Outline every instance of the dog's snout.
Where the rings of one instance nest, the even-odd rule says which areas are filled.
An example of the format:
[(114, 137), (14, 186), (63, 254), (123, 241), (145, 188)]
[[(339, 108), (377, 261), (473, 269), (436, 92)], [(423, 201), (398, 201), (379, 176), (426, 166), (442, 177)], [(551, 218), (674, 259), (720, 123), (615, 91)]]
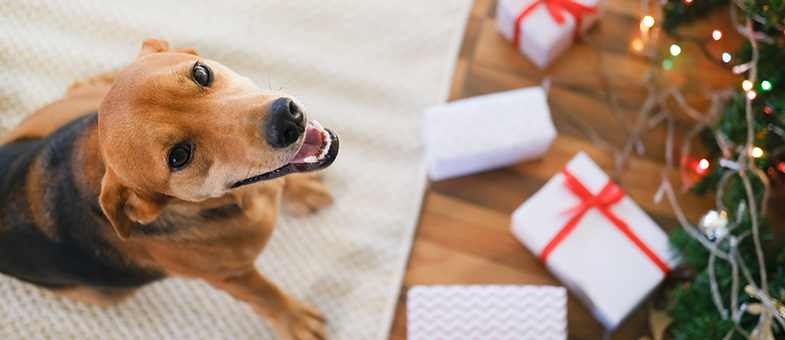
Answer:
[(292, 144), (298, 140), (305, 130), (306, 123), (302, 111), (296, 103), (289, 98), (279, 98), (272, 103), (265, 124), (265, 134), (267, 142), (272, 146), (276, 148), (283, 148)]

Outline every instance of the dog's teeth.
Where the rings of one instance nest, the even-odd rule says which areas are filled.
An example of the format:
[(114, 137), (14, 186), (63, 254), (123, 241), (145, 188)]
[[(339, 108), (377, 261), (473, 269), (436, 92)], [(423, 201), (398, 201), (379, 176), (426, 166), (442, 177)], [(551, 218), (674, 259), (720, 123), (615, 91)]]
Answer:
[(326, 139), (326, 143), (323, 148), (320, 154), (319, 153), (318, 159), (323, 159), (329, 152), (329, 151), (331, 144), (331, 140), (332, 139), (328, 138)]
[(312, 123), (312, 124), (318, 131), (322, 132), (326, 132), (325, 131), (323, 127), (318, 121), (314, 120), (310, 122)]
[(304, 160), (305, 163), (316, 163), (318, 160), (316, 156), (308, 156), (310, 157), (306, 157)]

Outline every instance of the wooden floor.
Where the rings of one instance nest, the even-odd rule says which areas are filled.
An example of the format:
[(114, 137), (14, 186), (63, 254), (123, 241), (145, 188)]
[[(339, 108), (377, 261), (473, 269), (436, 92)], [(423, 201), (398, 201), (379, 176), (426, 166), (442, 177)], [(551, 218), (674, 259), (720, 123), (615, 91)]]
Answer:
[[(628, 132), (611, 111), (607, 98), (608, 92), (600, 72), (609, 75), (609, 85), (618, 96), (621, 107), (631, 120), (646, 94), (645, 90), (629, 81), (640, 80), (649, 66), (647, 59), (636, 54), (631, 47), (633, 40), (639, 37), (640, 2), (635, 0), (610, 0), (608, 11), (601, 23), (544, 72), (537, 69), (498, 34), (494, 27), (495, 0), (476, 0), (468, 24), (453, 81), (451, 100), (525, 87), (539, 85), (547, 74), (554, 80), (549, 93), (551, 113), (559, 135), (544, 160), (475, 175), (432, 183), (424, 199), (424, 205), (389, 339), (406, 339), (405, 303), (407, 288), (420, 284), (516, 284), (559, 285), (558, 281), (546, 270), (542, 263), (519, 243), (509, 231), (510, 214), (557, 172), (578, 151), (586, 151), (607, 173), (613, 170), (613, 157), (590, 140), (586, 131), (593, 131), (609, 144), (621, 149), (628, 137)], [(665, 153), (665, 128), (661, 125), (647, 132), (644, 139), (645, 155), (635, 158), (636, 168), (624, 172), (619, 183), (644, 210), (667, 231), (679, 227), (667, 202), (657, 205), (652, 200), (658, 187)], [(708, 61), (694, 45), (682, 45), (682, 55), (673, 58), (673, 68), (667, 72), (668, 79), (682, 89), (688, 102), (702, 111), (708, 104), (699, 94), (703, 91), (724, 87), (738, 87), (742, 79), (731, 74), (728, 69)], [(732, 31), (727, 10), (714, 14), (682, 32), (707, 39), (714, 28), (721, 28), (726, 36), (719, 42), (712, 42), (707, 45), (709, 52), (718, 57), (723, 51), (736, 52), (742, 39)], [(601, 326), (574, 297), (570, 296), (568, 304), (569, 339), (602, 339), (604, 332)], [(636, 339), (648, 333), (646, 308), (640, 308), (612, 335), (611, 339)], [(686, 193), (678, 199), (693, 222), (713, 206), (711, 197), (698, 198)], [(683, 113), (677, 112), (676, 143), (681, 146), (682, 138), (694, 122)], [(672, 182), (681, 184), (680, 175), (675, 171), (671, 173)], [(665, 52), (671, 41), (665, 38), (661, 52)]]

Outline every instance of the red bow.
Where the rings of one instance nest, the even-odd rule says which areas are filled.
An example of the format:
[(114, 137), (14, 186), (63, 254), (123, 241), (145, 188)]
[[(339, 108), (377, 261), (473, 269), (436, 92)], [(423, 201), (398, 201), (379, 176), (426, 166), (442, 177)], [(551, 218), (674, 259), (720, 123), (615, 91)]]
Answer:
[(585, 14), (592, 14), (597, 12), (596, 8), (588, 7), (574, 2), (570, 0), (536, 0), (521, 12), (516, 19), (513, 36), (513, 42), (516, 47), (519, 46), (520, 36), (520, 26), (523, 19), (527, 16), (540, 4), (544, 4), (553, 18), (558, 24), (562, 24), (565, 19), (562, 13), (562, 9), (566, 10), (575, 20), (576, 23), (575, 32), (576, 39), (580, 31), (581, 21), (581, 16)]
[(604, 187), (596, 196), (591, 194), (570, 172), (565, 169), (561, 172), (566, 177), (565, 186), (577, 196), (581, 199), (581, 203), (565, 212), (566, 213), (576, 213), (557, 234), (545, 247), (539, 256), (544, 263), (548, 256), (554, 249), (575, 227), (589, 209), (594, 208), (598, 210), (604, 215), (621, 231), (666, 275), (670, 270), (668, 266), (635, 235), (626, 223), (614, 215), (610, 210), (611, 206), (621, 200), (624, 196), (624, 192), (610, 181)]

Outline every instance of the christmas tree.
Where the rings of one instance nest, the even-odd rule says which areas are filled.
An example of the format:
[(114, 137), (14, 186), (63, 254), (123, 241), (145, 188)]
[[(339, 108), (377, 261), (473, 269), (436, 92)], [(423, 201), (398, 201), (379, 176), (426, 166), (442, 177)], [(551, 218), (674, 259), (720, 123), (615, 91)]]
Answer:
[[(661, 28), (665, 34), (676, 37), (679, 28), (701, 18), (709, 11), (730, 11), (739, 32), (747, 38), (747, 42), (732, 58), (728, 55), (719, 59), (726, 63), (733, 59), (739, 62), (727, 64), (736, 74), (743, 74), (746, 80), (738, 86), (738, 92), (725, 101), (723, 109), (701, 121), (700, 138), (709, 148), (711, 154), (698, 165), (707, 174), (691, 189), (698, 193), (714, 192), (717, 196), (717, 211), (709, 211), (696, 226), (681, 219), (684, 227), (671, 234), (671, 244), (681, 252), (683, 262), (691, 273), (691, 279), (677, 286), (671, 293), (668, 311), (673, 320), (669, 330), (674, 339), (785, 339), (785, 242), (775, 237), (766, 217), (767, 201), (771, 188), (782, 187), (785, 176), (785, 0), (736, 1), (718, 0), (669, 0), (662, 4), (663, 17)], [(643, 35), (648, 27), (644, 19), (641, 26)], [(713, 37), (718, 40), (722, 33), (715, 30)], [(700, 39), (693, 39), (699, 44), (704, 44)]]

